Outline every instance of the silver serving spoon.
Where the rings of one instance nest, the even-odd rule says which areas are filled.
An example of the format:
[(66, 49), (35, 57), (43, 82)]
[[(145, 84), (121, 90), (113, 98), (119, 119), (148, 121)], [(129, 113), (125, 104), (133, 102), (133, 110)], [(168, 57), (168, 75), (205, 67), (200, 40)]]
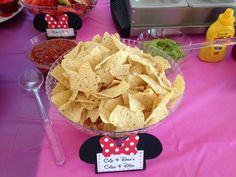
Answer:
[(44, 79), (43, 75), (39, 72), (33, 69), (29, 69), (22, 72), (19, 76), (18, 80), (19, 84), (24, 90), (34, 93), (36, 99), (41, 113), (41, 116), (43, 120), (43, 126), (46, 134), (50, 143), (51, 147), (55, 160), (56, 164), (61, 165), (63, 165), (65, 161), (64, 155), (62, 151), (61, 146), (59, 142), (59, 140), (57, 136), (54, 128), (51, 121), (48, 116), (45, 110), (40, 97), (39, 94), (40, 87), (41, 87), (44, 81)]

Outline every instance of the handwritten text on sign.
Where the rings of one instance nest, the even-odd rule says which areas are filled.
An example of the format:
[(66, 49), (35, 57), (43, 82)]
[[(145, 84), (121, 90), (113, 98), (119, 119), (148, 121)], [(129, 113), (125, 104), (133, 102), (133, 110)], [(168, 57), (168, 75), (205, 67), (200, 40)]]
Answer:
[(61, 29), (61, 28), (59, 29), (46, 29), (47, 36), (50, 37), (70, 37), (75, 35), (74, 30), (73, 28)]
[(135, 155), (127, 155), (123, 154), (117, 155), (112, 155), (109, 157), (104, 157), (102, 153), (97, 153), (97, 171), (98, 173), (105, 172), (125, 171), (134, 170), (142, 170), (143, 168), (143, 160), (144, 162), (143, 155), (143, 150), (139, 150)]

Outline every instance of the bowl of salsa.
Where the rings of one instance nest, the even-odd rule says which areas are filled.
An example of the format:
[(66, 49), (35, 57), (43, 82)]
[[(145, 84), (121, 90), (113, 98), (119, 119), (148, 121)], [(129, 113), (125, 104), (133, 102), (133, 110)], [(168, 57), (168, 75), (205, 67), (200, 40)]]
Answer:
[(58, 58), (72, 49), (77, 45), (77, 41), (68, 39), (60, 38), (47, 40), (45, 35), (40, 35), (32, 38), (31, 38), (26, 47), (25, 50), (27, 56), (30, 60), (41, 72), (46, 74), (49, 70), (51, 66)]

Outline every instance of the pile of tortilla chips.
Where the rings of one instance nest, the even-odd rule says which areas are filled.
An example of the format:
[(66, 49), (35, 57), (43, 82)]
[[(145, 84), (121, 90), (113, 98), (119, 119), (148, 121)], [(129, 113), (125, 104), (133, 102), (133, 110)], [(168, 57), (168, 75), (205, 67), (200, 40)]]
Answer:
[(95, 35), (92, 41), (84, 42), (80, 42), (72, 51), (65, 55), (60, 64), (55, 67), (49, 74), (57, 80), (57, 85), (53, 89), (51, 95), (51, 100), (56, 106), (61, 114), (75, 123), (91, 128), (110, 132), (134, 130), (146, 127), (159, 122), (167, 116), (171, 107), (175, 105), (177, 101), (183, 94), (185, 86), (185, 82), (181, 76), (177, 75), (173, 83), (168, 80), (164, 72), (171, 67), (165, 59), (157, 56), (154, 57), (137, 48), (133, 48), (123, 44), (120, 40), (119, 35), (110, 35), (106, 32), (103, 36)]

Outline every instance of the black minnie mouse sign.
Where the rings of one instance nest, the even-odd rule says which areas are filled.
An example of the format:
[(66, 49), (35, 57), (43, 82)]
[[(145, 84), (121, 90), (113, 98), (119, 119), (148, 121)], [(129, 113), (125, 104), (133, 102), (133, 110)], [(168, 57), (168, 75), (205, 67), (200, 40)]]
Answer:
[(82, 160), (88, 163), (96, 165), (96, 173), (115, 172), (124, 171), (143, 170), (146, 168), (146, 164), (145, 159), (152, 159), (160, 155), (162, 151), (162, 146), (160, 141), (155, 136), (144, 133), (141, 134), (132, 134), (125, 140), (121, 146), (116, 145), (115, 141), (111, 138), (107, 136), (95, 136), (91, 138), (84, 142), (80, 149), (79, 155)]
[(42, 32), (46, 32), (48, 38), (62, 38), (60, 37), (67, 38), (74, 38), (76, 37), (76, 33), (75, 30), (77, 30), (81, 28), (82, 26), (82, 21), (80, 17), (76, 14), (70, 12), (66, 12), (58, 18), (58, 20), (55, 19), (55, 18), (48, 14), (43, 13), (36, 15), (33, 22), (34, 26), (37, 30)]

